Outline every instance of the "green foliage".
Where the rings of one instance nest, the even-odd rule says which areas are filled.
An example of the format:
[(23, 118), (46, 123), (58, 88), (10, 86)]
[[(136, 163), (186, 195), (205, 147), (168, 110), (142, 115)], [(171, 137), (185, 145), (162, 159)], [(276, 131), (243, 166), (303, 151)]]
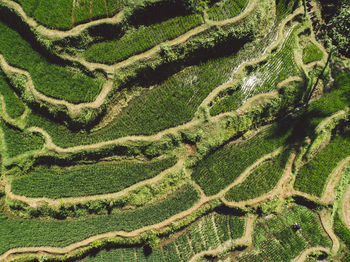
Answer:
[(223, 3), (220, 2), (214, 5), (210, 8), (209, 8), (207, 12), (209, 17), (209, 19), (216, 21), (224, 20), (236, 16), (242, 12), (246, 7), (247, 6), (249, 1), (247, 0), (225, 0), (227, 1), (223, 1)]
[(323, 56), (323, 53), (318, 46), (312, 43), (306, 46), (303, 51), (303, 63), (306, 64), (310, 63), (315, 61), (322, 60)]
[(45, 141), (44, 140), (41, 135), (39, 135), (35, 133), (26, 132), (13, 128), (10, 127), (3, 123), (0, 127), (3, 131), (7, 150), (7, 154), (9, 157), (13, 157), (27, 152), (33, 150), (41, 149), (43, 146)]
[(333, 17), (330, 22), (329, 31), (332, 38), (333, 44), (338, 47), (339, 51), (346, 56), (349, 57), (350, 53), (350, 41), (349, 37), (350, 33), (350, 9), (349, 11), (350, 6), (349, 2), (343, 1), (343, 3), (337, 14), (333, 16)]
[[(107, 17), (108, 16), (106, 2), (105, 0), (96, 0), (92, 1), (88, 0), (81, 0), (75, 2), (75, 6), (73, 6), (73, 10), (74, 24), (77, 24), (90, 21), (95, 19)], [(117, 10), (118, 10), (123, 6), (119, 5), (122, 1), (116, 0), (118, 1), (109, 1), (107, 2), (111, 2), (109, 6), (111, 7), (110, 14), (113, 15), (115, 14)]]
[(115, 41), (107, 41), (95, 44), (89, 47), (84, 53), (84, 57), (89, 61), (112, 64), (123, 60), (131, 56), (145, 51), (167, 40), (173, 39), (183, 34), (187, 31), (203, 23), (201, 16), (197, 14), (192, 14), (194, 15), (183, 16), (172, 18), (164, 22), (163, 22), (149, 26), (142, 26), (137, 29), (131, 29), (121, 38)]
[(6, 80), (5, 76), (0, 68), (0, 93), (3, 97), (4, 98), (6, 111), (10, 117), (14, 118), (18, 117), (22, 115), (25, 109), (25, 108), (22, 102), (18, 97)]
[(0, 252), (1, 254), (12, 248), (20, 247), (47, 246), (55, 246), (62, 247), (85, 239), (91, 236), (108, 232), (121, 230), (128, 231), (132, 231), (142, 227), (154, 224), (159, 223), (176, 214), (190, 208), (198, 199), (198, 193), (193, 187), (187, 186), (178, 191), (176, 195), (170, 196), (166, 199), (139, 209), (108, 215), (95, 216), (83, 219), (75, 220), (64, 220), (60, 221), (50, 220), (35, 220), (17, 219), (9, 218), (1, 214), (0, 219), (0, 229), (1, 233), (0, 240)]
[[(146, 252), (144, 247), (129, 247), (112, 249), (107, 251), (105, 250), (101, 251), (94, 256), (87, 259), (87, 261), (108, 261), (108, 259), (123, 257), (123, 261), (134, 261), (136, 256), (138, 261), (144, 262), (149, 261), (189, 261), (194, 255), (203, 251), (217, 247), (230, 239), (235, 239), (241, 237), (244, 232), (244, 219), (228, 214), (225, 215), (212, 212), (189, 226), (183, 231), (177, 235), (169, 242), (163, 245), (160, 242), (160, 245), (152, 248), (152, 252), (149, 254)], [(230, 226), (234, 231), (238, 231), (231, 237), (229, 232), (230, 230)], [(215, 241), (207, 243), (207, 242), (209, 234)], [(215, 230), (219, 231), (217, 236)]]
[(335, 213), (334, 220), (334, 230), (338, 237), (342, 240), (343, 240), (348, 249), (350, 249), (350, 231), (344, 223), (340, 217), (339, 212), (339, 211)]
[[(50, 61), (43, 55), (36, 50), (33, 49), (30, 43), (24, 40), (20, 34), (4, 24), (0, 21), (0, 33), (2, 37), (0, 39), (0, 52), (5, 58), (8, 63), (15, 67), (18, 67), (24, 69), (29, 72), (33, 80), (36, 89), (41, 92), (49, 96), (60, 99), (63, 99), (73, 103), (77, 103), (89, 101), (93, 101), (99, 93), (102, 87), (103, 81), (99, 79), (89, 77), (81, 72), (75, 72), (71, 69), (55, 64)], [(43, 3), (52, 1), (40, 1)]]
[(289, 151), (287, 151), (282, 153), (274, 158), (263, 163), (258, 167), (240, 184), (236, 186), (231, 189), (226, 193), (225, 198), (230, 201), (242, 201), (255, 198), (268, 192), (272, 190), (277, 184), (279, 180), (283, 174), (284, 168), (288, 159)]
[(296, 177), (295, 186), (296, 189), (316, 196), (321, 197), (328, 178), (332, 171), (342, 159), (346, 158), (350, 153), (350, 136), (337, 136), (320, 152), (316, 156), (313, 160), (303, 166), (298, 173)]
[(90, 195), (105, 194), (119, 191), (128, 187), (136, 183), (153, 177), (157, 175), (162, 171), (176, 164), (176, 158), (167, 158), (160, 160), (155, 160), (150, 162), (130, 161), (121, 161), (113, 163), (104, 163), (65, 168), (56, 168), (41, 166), (37, 167), (27, 175), (19, 176), (14, 179), (12, 183), (12, 191), (17, 194), (33, 197), (46, 197), (51, 198), (76, 197)]
[(179, 125), (191, 120), (203, 100), (215, 87), (219, 86), (229, 78), (233, 69), (239, 62), (234, 54), (230, 56), (214, 59), (203, 62), (196, 66), (189, 67), (171, 77), (165, 81), (155, 86), (145, 94), (135, 98), (120, 116), (115, 120), (113, 124), (96, 132), (86, 133), (77, 133), (73, 132), (63, 125), (53, 122), (34, 112), (29, 117), (28, 126), (39, 126), (46, 130), (52, 138), (54, 143), (64, 147), (84, 144), (88, 144), (111, 140), (124, 136), (133, 135), (150, 135), (165, 129)]
[(72, 0), (49, 1), (33, 0), (15, 0), (20, 3), (27, 15), (32, 17), (40, 23), (50, 28), (57, 29), (68, 29), (72, 27), (71, 13), (72, 7)]
[(228, 144), (209, 155), (199, 162), (192, 175), (193, 179), (199, 184), (207, 195), (214, 195), (234, 181), (244, 170), (260, 158), (285, 144), (291, 130), (285, 130), (281, 127), (274, 125), (275, 126), (262, 131), (252, 138), (247, 141), (244, 141), (237, 144)]
[[(253, 67), (253, 72), (250, 72), (248, 76), (244, 78), (242, 82), (239, 86), (232, 88), (220, 99), (214, 104), (210, 110), (211, 115), (214, 115), (239, 108), (248, 98), (260, 93), (269, 92), (275, 89), (280, 82), (291, 76), (295, 76), (300, 75), (300, 71), (295, 61), (294, 54), (296, 34), (298, 27), (288, 34), (281, 48), (277, 53), (273, 53), (268, 59), (261, 64), (255, 65)], [(256, 48), (258, 55), (265, 50), (268, 39), (272, 35), (268, 35), (266, 39), (260, 42)]]
[[(255, 250), (244, 253), (238, 257), (237, 261), (289, 261), (299, 255), (304, 249), (315, 246), (331, 247), (331, 241), (326, 235), (319, 223), (316, 215), (306, 208), (299, 206), (295, 206), (288, 209), (281, 215), (265, 219), (260, 219), (257, 223), (254, 232), (254, 243), (258, 251)], [(292, 227), (293, 223), (298, 223), (301, 227), (300, 232), (295, 232)]]

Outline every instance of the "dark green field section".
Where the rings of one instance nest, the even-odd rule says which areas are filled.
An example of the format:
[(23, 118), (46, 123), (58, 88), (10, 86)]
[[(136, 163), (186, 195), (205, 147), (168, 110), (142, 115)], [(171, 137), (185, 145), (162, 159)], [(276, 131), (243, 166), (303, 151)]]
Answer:
[(183, 16), (172, 18), (166, 21), (148, 26), (142, 26), (136, 29), (132, 29), (128, 31), (119, 39), (112, 41), (107, 41), (94, 44), (87, 49), (83, 54), (86, 60), (96, 62), (111, 64), (121, 61), (131, 56), (145, 51), (159, 44), (177, 37), (183, 34), (193, 28), (202, 24), (204, 22), (200, 14), (193, 14), (191, 15)]
[(217, 3), (213, 6), (208, 9), (207, 13), (210, 20), (218, 21), (227, 19), (239, 15), (247, 6), (249, 2), (248, 0), (225, 0), (227, 1), (222, 1)]
[(96, 97), (100, 92), (104, 81), (100, 79), (90, 77), (78, 71), (53, 63), (46, 57), (37, 50), (18, 33), (0, 21), (0, 52), (11, 66), (23, 69), (29, 72), (33, 80), (36, 89), (46, 95), (52, 97), (65, 100), (72, 103), (76, 103), (94, 101)]
[(130, 186), (136, 183), (153, 177), (157, 175), (162, 171), (176, 164), (176, 158), (167, 158), (162, 160), (156, 160), (148, 162), (132, 161), (120, 161), (113, 163), (104, 163), (66, 168), (56, 168), (40, 166), (27, 175), (15, 177), (12, 182), (12, 190), (15, 194), (33, 197), (45, 197), (52, 198), (75, 197), (102, 194), (117, 192)]
[(270, 153), (280, 147), (285, 145), (287, 140), (291, 133), (291, 130), (286, 130), (275, 125), (270, 128), (267, 128), (248, 140), (235, 144), (235, 143), (226, 145), (220, 148), (200, 161), (193, 171), (192, 177), (201, 187), (204, 191), (206, 195), (214, 195), (235, 181), (236, 178), (247, 168), (266, 154)]
[[(316, 215), (307, 208), (300, 206), (295, 206), (285, 211), (282, 215), (272, 217), (267, 219), (261, 218), (257, 223), (254, 232), (254, 244), (255, 248), (251, 251), (244, 253), (235, 259), (240, 262), (246, 261), (253, 262), (278, 261), (289, 261), (299, 255), (303, 251), (308, 248), (316, 246), (331, 247), (331, 241), (323, 230)], [(297, 232), (294, 231), (292, 225), (297, 222), (301, 227), (301, 230)]]
[(350, 155), (350, 135), (345, 136), (338, 136), (333, 139), (322, 151), (317, 154), (313, 160), (302, 167), (298, 173), (296, 178), (295, 185), (295, 189), (320, 197), (322, 194), (328, 178), (332, 171), (337, 165), (343, 159)]
[(158, 247), (154, 248), (150, 254), (147, 253), (143, 247), (137, 247), (113, 249), (107, 251), (105, 250), (98, 253), (94, 256), (90, 256), (84, 261), (89, 262), (116, 261), (123, 261), (127, 262), (132, 261), (183, 261), (187, 261), (196, 254), (200, 253), (201, 251), (214, 249), (228, 241), (236, 239), (243, 236), (245, 225), (244, 221), (242, 218), (232, 215), (214, 212), (201, 218), (186, 228), (170, 241), (166, 241), (165, 244), (161, 242)]
[(275, 187), (282, 176), (289, 156), (289, 151), (285, 151), (272, 159), (267, 161), (263, 163), (259, 166), (240, 184), (236, 186), (231, 189), (225, 194), (225, 198), (230, 201), (242, 201), (255, 198), (264, 194), (270, 191)]
[(1, 127), (4, 134), (4, 138), (6, 145), (7, 152), (6, 152), (9, 157), (13, 157), (33, 150), (41, 149), (45, 142), (41, 135), (39, 135), (36, 133), (31, 133), (26, 131), (24, 132), (15, 128), (11, 127), (5, 123)]
[(14, 91), (14, 90), (10, 85), (6, 79), (6, 77), (1, 69), (0, 70), (0, 94), (3, 96), (5, 104), (6, 111), (10, 117), (14, 118), (18, 117), (22, 115), (25, 109), (24, 105), (17, 95)]
[[(42, 0), (16, 0), (22, 7), (28, 16), (32, 17), (39, 23), (50, 28), (55, 29), (68, 30), (77, 24), (115, 15), (124, 5), (126, 1), (120, 0), (96, 0), (92, 1), (88, 0), (80, 0), (78, 1), (68, 0), (50, 1)], [(71, 20), (73, 16), (75, 20)]]
[(118, 230), (131, 231), (146, 226), (158, 223), (174, 215), (191, 207), (198, 200), (198, 194), (196, 190), (190, 186), (186, 186), (175, 195), (159, 202), (133, 211), (127, 211), (115, 214), (96, 216), (89, 218), (77, 220), (50, 221), (19, 219), (13, 219), (6, 216), (2, 215), (0, 219), (0, 254), (10, 249), (18, 247), (45, 246), (52, 246), (63, 247), (95, 235)]

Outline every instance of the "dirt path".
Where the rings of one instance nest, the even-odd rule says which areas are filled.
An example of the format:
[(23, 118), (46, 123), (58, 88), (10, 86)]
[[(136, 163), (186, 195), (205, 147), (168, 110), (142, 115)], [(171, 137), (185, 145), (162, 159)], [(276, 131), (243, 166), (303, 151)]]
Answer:
[(44, 26), (39, 24), (36, 20), (26, 14), (22, 7), (17, 3), (13, 1), (9, 0), (0, 0), (0, 2), (15, 12), (19, 17), (39, 34), (40, 36), (51, 39), (62, 39), (68, 37), (77, 36), (81, 34), (85, 30), (93, 26), (106, 23), (107, 24), (117, 24), (121, 22), (124, 17), (124, 12), (122, 11), (110, 18), (105, 18), (89, 22), (84, 24), (78, 25), (67, 31), (63, 31), (50, 29)]
[(66, 101), (53, 98), (47, 96), (39, 92), (35, 87), (31, 76), (28, 72), (21, 69), (10, 66), (2, 55), (0, 53), (0, 65), (3, 70), (6, 74), (17, 74), (24, 75), (27, 79), (25, 87), (28, 92), (34, 95), (38, 100), (54, 105), (61, 105), (65, 106), (72, 115), (77, 115), (81, 110), (81, 109), (85, 107), (90, 108), (97, 108), (101, 106), (105, 99), (108, 94), (112, 88), (113, 84), (113, 80), (107, 80), (104, 85), (101, 92), (97, 97), (95, 101), (88, 103), (73, 104)]
[(252, 65), (260, 62), (264, 60), (270, 55), (271, 51), (272, 50), (278, 46), (283, 40), (284, 35), (283, 32), (286, 24), (296, 16), (303, 13), (304, 11), (303, 7), (299, 7), (301, 8), (296, 9), (293, 14), (291, 14), (284, 19), (281, 23), (279, 27), (277, 39), (269, 46), (266, 49), (263, 53), (263, 55), (257, 58), (243, 62), (238, 66), (236, 68), (233, 72), (231, 77), (227, 82), (212, 90), (212, 92), (204, 99), (199, 107), (208, 106), (209, 103), (222, 91), (238, 82), (238, 79), (234, 79), (233, 75), (240, 75), (243, 71), (248, 65)]
[(332, 242), (332, 246), (331, 251), (334, 255), (335, 254), (339, 251), (340, 245), (338, 238), (335, 234), (333, 230), (333, 220), (331, 216), (331, 212), (325, 209), (324, 209), (319, 212), (319, 216), (321, 220), (321, 223), (325, 231), (328, 235), (330, 238)]
[(315, 252), (321, 251), (325, 252), (329, 252), (329, 249), (321, 246), (317, 246), (305, 250), (297, 257), (290, 262), (304, 262), (309, 255)]
[(347, 227), (350, 229), (350, 216), (349, 211), (350, 203), (350, 186), (349, 186), (343, 200), (343, 205), (342, 210), (343, 208), (343, 213), (344, 221)]
[(221, 245), (215, 249), (209, 250), (205, 250), (201, 252), (194, 255), (189, 261), (189, 262), (193, 262), (197, 261), (202, 257), (206, 255), (216, 255), (221, 253), (231, 248), (232, 246), (237, 245), (244, 246), (248, 246), (252, 244), (252, 235), (254, 227), (254, 223), (256, 219), (256, 216), (249, 216), (246, 220), (246, 228), (244, 236), (238, 239), (230, 240)]
[(125, 237), (135, 237), (141, 235), (141, 234), (151, 230), (159, 230), (170, 225), (175, 222), (184, 218), (196, 211), (208, 202), (206, 199), (201, 199), (199, 202), (189, 209), (175, 215), (157, 224), (152, 225), (141, 228), (130, 232), (124, 231), (117, 231), (96, 235), (79, 242), (77, 242), (65, 247), (31, 247), (17, 248), (11, 249), (6, 252), (0, 256), (0, 261), (4, 261), (13, 255), (22, 254), (26, 254), (43, 252), (53, 254), (66, 254), (71, 252), (76, 249), (90, 245), (92, 242), (108, 238), (113, 238), (118, 236)]
[(3, 119), (3, 120), (11, 125), (12, 125), (21, 129), (22, 129), (25, 127), (25, 123), (22, 118), (29, 113), (27, 107), (25, 107), (25, 110), (21, 116), (15, 119), (10, 116), (7, 112), (6, 107), (6, 103), (3, 96), (1, 94), (0, 96), (0, 106), (1, 104), (0, 111), (0, 115)]
[(91, 201), (110, 199), (116, 199), (129, 194), (133, 191), (142, 186), (155, 184), (163, 180), (166, 175), (172, 172), (180, 171), (184, 163), (183, 159), (179, 159), (175, 166), (172, 167), (163, 171), (155, 177), (136, 183), (118, 192), (114, 193), (94, 195), (81, 197), (73, 197), (54, 199), (44, 197), (40, 198), (33, 198), (14, 194), (11, 190), (11, 182), (6, 178), (4, 178), (5, 192), (7, 198), (13, 200), (20, 201), (27, 204), (33, 208), (38, 206), (43, 203), (47, 203), (51, 207), (57, 207), (63, 204), (76, 204)]

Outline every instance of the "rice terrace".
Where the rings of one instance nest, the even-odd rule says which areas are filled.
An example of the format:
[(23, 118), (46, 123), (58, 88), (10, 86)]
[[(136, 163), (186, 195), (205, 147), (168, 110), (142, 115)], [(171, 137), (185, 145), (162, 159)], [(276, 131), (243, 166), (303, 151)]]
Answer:
[(143, 262), (211, 261), (215, 262), (350, 261), (350, 0), (0, 0), (0, 261)]

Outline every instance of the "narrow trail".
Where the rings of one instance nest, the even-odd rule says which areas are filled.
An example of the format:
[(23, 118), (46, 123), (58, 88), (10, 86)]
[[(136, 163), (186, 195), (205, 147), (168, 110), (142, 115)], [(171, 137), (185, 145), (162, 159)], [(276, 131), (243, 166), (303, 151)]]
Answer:
[(105, 18), (78, 25), (69, 30), (65, 31), (50, 29), (44, 26), (39, 24), (36, 20), (26, 14), (21, 5), (11, 0), (0, 0), (0, 2), (10, 9), (14, 11), (21, 19), (38, 33), (42, 37), (53, 39), (64, 39), (62, 38), (77, 36), (90, 27), (97, 25), (106, 23), (107, 24), (117, 24), (121, 22), (124, 17), (124, 12), (122, 11), (118, 13), (114, 16), (110, 18)]
[(97, 108), (101, 106), (113, 86), (113, 80), (107, 80), (104, 85), (101, 92), (97, 97), (95, 101), (87, 103), (73, 104), (66, 101), (53, 98), (47, 96), (43, 94), (36, 89), (30, 74), (26, 71), (18, 68), (13, 67), (7, 63), (3, 55), (0, 54), (0, 65), (3, 70), (6, 74), (17, 74), (24, 75), (27, 79), (25, 87), (28, 92), (34, 95), (34, 97), (41, 101), (54, 105), (60, 105), (65, 106), (72, 115), (76, 115), (80, 112), (82, 108)]
[(272, 50), (278, 46), (283, 40), (283, 36), (284, 36), (283, 32), (286, 24), (296, 16), (303, 13), (304, 11), (303, 7), (299, 7), (301, 8), (296, 9), (293, 13), (286, 17), (281, 23), (279, 27), (277, 39), (269, 46), (264, 51), (262, 56), (255, 58), (251, 60), (245, 61), (238, 65), (234, 71), (234, 72), (229, 80), (225, 83), (216, 88), (203, 100), (201, 104), (198, 108), (205, 106), (208, 106), (211, 101), (222, 91), (229, 87), (238, 82), (238, 79), (234, 79), (233, 75), (240, 75), (248, 65), (252, 65), (260, 62), (264, 60), (270, 55), (271, 51)]
[(328, 235), (332, 242), (332, 244), (331, 253), (336, 254), (338, 251), (340, 247), (340, 244), (338, 238), (335, 234), (333, 230), (333, 219), (331, 216), (331, 212), (328, 211), (324, 209), (319, 212), (319, 216), (321, 221), (321, 223), (325, 231)]
[(298, 256), (294, 259), (290, 261), (293, 262), (305, 262), (306, 258), (311, 254), (319, 251), (328, 252), (329, 252), (329, 249), (321, 246), (317, 246), (315, 247), (309, 248), (305, 250)]
[(345, 223), (349, 230), (350, 228), (350, 216), (349, 212), (350, 202), (350, 186), (349, 186), (346, 193), (344, 197), (343, 204), (343, 208), (342, 206), (343, 212), (344, 221)]
[(180, 171), (182, 167), (184, 162), (181, 157), (178, 162), (172, 167), (163, 171), (156, 176), (150, 179), (144, 180), (140, 182), (134, 184), (122, 190), (115, 193), (102, 194), (80, 197), (73, 197), (53, 199), (44, 197), (38, 198), (33, 198), (19, 195), (15, 194), (11, 191), (11, 182), (6, 178), (4, 178), (5, 192), (8, 199), (22, 202), (28, 204), (30, 207), (35, 208), (43, 203), (47, 203), (51, 207), (57, 207), (63, 204), (74, 204), (83, 203), (88, 201), (92, 201), (109, 199), (116, 199), (127, 195), (138, 188), (146, 185), (150, 185), (155, 184), (163, 180), (166, 175), (172, 172)]
[(148, 231), (153, 230), (159, 230), (170, 225), (175, 222), (184, 218), (196, 211), (209, 201), (206, 199), (200, 199), (199, 202), (189, 209), (175, 215), (159, 223), (152, 225), (143, 227), (139, 229), (130, 232), (124, 231), (118, 231), (110, 232), (93, 236), (86, 239), (82, 241), (74, 243), (65, 247), (43, 247), (45, 246), (37, 247), (32, 247), (14, 248), (7, 251), (0, 256), (0, 261), (5, 261), (9, 258), (14, 255), (23, 254), (33, 254), (43, 252), (53, 254), (57, 254), (61, 255), (70, 253), (76, 249), (90, 245), (92, 242), (108, 238), (113, 238), (118, 236), (123, 237), (136, 237)]
[(4, 98), (1, 94), (0, 97), (0, 106), (1, 104), (0, 111), (0, 117), (2, 117), (4, 121), (12, 125), (21, 129), (25, 128), (25, 124), (22, 118), (26, 116), (28, 114), (28, 110), (26, 106), (25, 109), (23, 113), (20, 117), (18, 117), (15, 119), (11, 117), (8, 113), (6, 109), (6, 103)]
[(252, 235), (254, 227), (254, 223), (257, 217), (255, 216), (250, 216), (246, 218), (246, 223), (245, 227), (246, 227), (244, 236), (240, 238), (227, 241), (215, 249), (202, 251), (202, 252), (196, 254), (187, 262), (193, 262), (197, 261), (202, 257), (206, 255), (217, 255), (231, 248), (232, 246), (237, 245), (241, 245), (248, 246), (252, 244)]

